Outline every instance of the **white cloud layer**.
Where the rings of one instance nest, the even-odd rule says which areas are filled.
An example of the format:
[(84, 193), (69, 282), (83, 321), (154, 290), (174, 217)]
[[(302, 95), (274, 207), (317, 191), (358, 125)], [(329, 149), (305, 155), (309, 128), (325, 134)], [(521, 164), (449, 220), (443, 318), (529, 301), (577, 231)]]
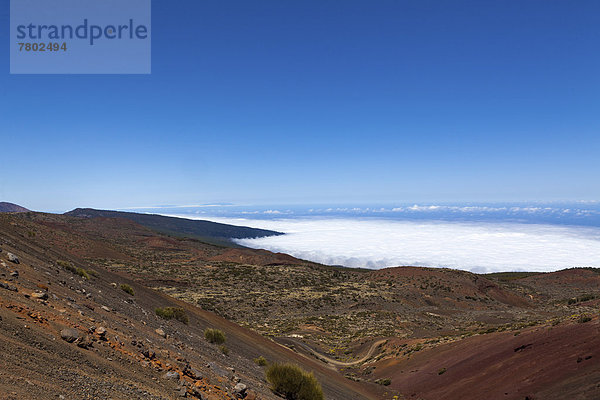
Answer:
[(291, 254), (296, 257), (322, 263), (375, 269), (390, 266), (410, 265), (415, 266), (447, 267), (480, 272), (513, 271), (550, 271), (571, 267), (600, 267), (600, 229), (594, 228), (508, 223), (473, 223), (413, 222), (386, 220), (342, 219), (296, 219), (258, 220), (227, 218), (209, 218), (213, 221), (275, 230), (288, 233), (282, 236), (238, 240), (241, 245)]

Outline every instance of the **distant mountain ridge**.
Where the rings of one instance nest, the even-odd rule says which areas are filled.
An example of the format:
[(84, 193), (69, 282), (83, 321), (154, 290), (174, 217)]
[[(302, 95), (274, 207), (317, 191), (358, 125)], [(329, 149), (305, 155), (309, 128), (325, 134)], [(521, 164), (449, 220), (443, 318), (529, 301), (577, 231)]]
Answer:
[(27, 212), (31, 211), (29, 210), (28, 209), (13, 203), (5, 202), (0, 202), (0, 212)]
[(92, 209), (90, 208), (78, 208), (64, 214), (66, 215), (85, 218), (124, 218), (161, 233), (176, 236), (183, 236), (195, 238), (211, 243), (220, 244), (231, 243), (231, 239), (238, 239), (282, 235), (283, 233), (274, 231), (241, 226), (237, 226), (219, 223), (203, 220), (195, 220), (183, 218), (170, 217), (154, 214), (143, 214), (139, 213)]

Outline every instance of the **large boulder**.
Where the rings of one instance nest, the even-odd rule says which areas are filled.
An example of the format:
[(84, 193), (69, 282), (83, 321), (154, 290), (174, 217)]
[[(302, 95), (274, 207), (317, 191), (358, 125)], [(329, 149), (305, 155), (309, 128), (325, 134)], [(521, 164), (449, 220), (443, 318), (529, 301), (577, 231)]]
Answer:
[(79, 331), (76, 329), (70, 328), (66, 328), (62, 330), (61, 331), (61, 338), (69, 343), (72, 343), (79, 338)]

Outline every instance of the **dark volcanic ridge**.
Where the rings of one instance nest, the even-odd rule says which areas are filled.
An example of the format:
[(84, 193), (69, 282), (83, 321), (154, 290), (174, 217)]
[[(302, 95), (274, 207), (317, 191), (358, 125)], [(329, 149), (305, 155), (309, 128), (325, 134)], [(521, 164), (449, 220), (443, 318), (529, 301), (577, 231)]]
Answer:
[(10, 212), (14, 213), (27, 212), (31, 210), (28, 210), (28, 209), (13, 203), (5, 202), (0, 202), (0, 212)]
[(216, 244), (232, 244), (231, 239), (240, 239), (282, 235), (283, 233), (274, 231), (241, 226), (237, 226), (219, 223), (203, 220), (197, 220), (175, 217), (171, 217), (154, 214), (149, 214), (104, 210), (99, 210), (88, 208), (78, 208), (64, 214), (66, 215), (84, 218), (122, 218), (130, 220), (148, 228), (164, 234), (182, 237), (190, 237)]

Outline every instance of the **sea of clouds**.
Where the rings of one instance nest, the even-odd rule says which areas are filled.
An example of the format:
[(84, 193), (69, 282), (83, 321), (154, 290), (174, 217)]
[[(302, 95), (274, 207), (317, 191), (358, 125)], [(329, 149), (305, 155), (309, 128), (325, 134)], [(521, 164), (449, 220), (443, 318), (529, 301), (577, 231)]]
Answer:
[(326, 264), (375, 269), (392, 266), (415, 266), (446, 267), (480, 272), (515, 271), (551, 271), (572, 267), (600, 267), (600, 229), (591, 227), (489, 222), (466, 222), (406, 221), (348, 218), (257, 219), (201, 217), (212, 221), (274, 230), (287, 233), (281, 236), (236, 240), (241, 245), (290, 254), (296, 257)]

